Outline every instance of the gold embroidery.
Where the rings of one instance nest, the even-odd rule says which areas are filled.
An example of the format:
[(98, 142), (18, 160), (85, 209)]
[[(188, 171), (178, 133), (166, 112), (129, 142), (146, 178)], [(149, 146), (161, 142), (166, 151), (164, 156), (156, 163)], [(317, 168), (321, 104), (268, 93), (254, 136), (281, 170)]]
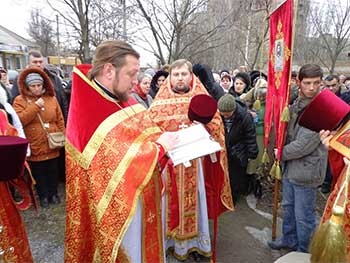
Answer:
[(157, 146), (153, 146), (157, 149), (157, 155), (154, 159), (152, 165), (148, 166), (149, 170), (146, 170), (146, 175), (143, 181), (140, 185), (138, 189), (136, 190), (135, 197), (134, 195), (135, 200), (129, 214), (129, 216), (126, 221), (124, 225), (121, 229), (119, 237), (116, 240), (115, 244), (113, 248), (112, 257), (112, 261), (115, 262), (117, 257), (118, 249), (121, 243), (121, 237), (123, 237), (131, 222), (136, 211), (137, 205), (137, 201), (141, 193), (153, 175), (154, 170), (157, 162), (158, 160), (158, 156), (159, 152)]
[[(67, 145), (67, 194), (67, 217), (68, 221), (66, 235), (65, 257), (67, 261), (82, 262), (87, 260), (91, 262), (116, 262), (117, 258), (123, 262), (131, 262), (124, 258), (121, 242), (134, 217), (141, 194), (147, 193), (147, 188), (155, 188), (151, 181), (158, 159), (159, 150), (153, 142), (160, 133), (160, 129), (155, 126), (149, 129), (153, 124), (144, 113), (145, 109), (140, 105), (128, 107), (110, 115), (105, 121), (101, 123), (87, 143), (84, 149), (78, 150), (79, 145)], [(147, 251), (147, 262), (163, 262), (162, 245), (163, 238), (161, 234), (157, 234), (152, 226), (153, 233), (148, 233), (146, 243), (143, 244), (142, 251)], [(152, 194), (146, 211), (151, 211), (158, 218), (152, 222), (153, 225), (158, 224), (161, 231), (161, 218), (160, 212), (156, 210), (155, 194)], [(114, 150), (112, 144), (119, 142), (118, 151)], [(154, 251), (153, 255), (149, 255), (148, 251)], [(127, 154), (131, 162), (124, 156)], [(133, 115), (139, 113), (133, 120)], [(154, 237), (149, 243), (150, 236)], [(70, 222), (73, 216), (75, 221)], [(80, 187), (74, 187), (77, 183)], [(80, 224), (75, 223), (80, 220)], [(122, 177), (119, 173), (123, 173)]]
[(148, 214), (147, 220), (150, 224), (151, 223), (154, 221), (155, 217), (155, 215), (150, 211)]
[(108, 205), (109, 204), (117, 186), (119, 185), (123, 175), (124, 175), (125, 171), (130, 165), (131, 161), (132, 161), (134, 156), (138, 153), (141, 145), (141, 142), (145, 140), (150, 135), (159, 131), (158, 128), (153, 127), (143, 131), (143, 132), (135, 141), (129, 148), (128, 151), (120, 162), (112, 177), (109, 181), (105, 192), (103, 196), (100, 200), (96, 210), (97, 221), (99, 222), (103, 215)]

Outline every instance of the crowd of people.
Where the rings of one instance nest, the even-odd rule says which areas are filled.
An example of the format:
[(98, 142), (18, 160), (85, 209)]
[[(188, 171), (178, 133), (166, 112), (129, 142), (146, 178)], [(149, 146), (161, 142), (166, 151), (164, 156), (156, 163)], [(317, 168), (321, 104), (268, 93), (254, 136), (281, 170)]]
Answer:
[[(166, 253), (170, 253), (180, 261), (190, 257), (197, 261), (215, 259), (216, 236), (210, 236), (209, 219), (213, 219), (216, 234), (217, 219), (224, 211), (233, 211), (238, 199), (251, 193), (261, 199), (263, 189), (260, 182), (271, 164), (262, 163), (265, 106), (268, 89), (267, 75), (260, 71), (255, 70), (248, 72), (244, 66), (233, 70), (222, 69), (219, 73), (214, 72), (206, 65), (194, 64), (185, 59), (180, 59), (156, 71), (152, 69), (141, 72), (139, 66), (139, 54), (126, 42), (117, 40), (103, 41), (96, 49), (91, 65), (77, 65), (72, 74), (71, 91), (68, 98), (59, 77), (47, 68), (40, 51), (30, 51), (28, 67), (20, 72), (12, 86), (8, 81), (6, 69), (0, 68), (0, 113), (6, 115), (7, 125), (13, 126), (18, 136), (28, 139), (27, 160), (36, 183), (35, 188), (41, 209), (46, 209), (62, 202), (57, 190), (60, 178), (66, 183), (66, 209), (65, 262), (166, 262)], [(322, 89), (328, 89), (346, 103), (350, 103), (349, 78), (332, 74), (324, 77), (322, 69), (318, 65), (306, 64), (297, 72), (292, 72), (290, 90), (290, 118), (282, 154), (283, 218), (282, 238), (267, 243), (271, 249), (287, 249), (308, 253), (310, 241), (317, 226), (314, 212), (316, 204), (316, 191), (320, 186), (323, 193), (329, 193), (337, 182), (337, 175), (332, 170), (328, 161), (329, 133), (319, 133), (299, 125), (299, 116)], [(175, 148), (179, 140), (177, 131), (194, 125), (203, 125), (212, 138), (221, 145), (222, 150), (213, 155), (194, 159), (189, 162), (174, 166), (167, 153)], [(56, 131), (66, 134), (66, 148), (52, 148), (49, 144), (47, 135)], [(191, 105), (192, 98), (200, 98), (204, 95), (215, 101), (214, 113), (208, 118), (209, 105)], [(268, 152), (272, 161), (274, 156), (274, 138), (271, 138)], [(189, 116), (189, 111), (206, 115), (194, 120)], [(0, 225), (4, 223), (0, 217)]]

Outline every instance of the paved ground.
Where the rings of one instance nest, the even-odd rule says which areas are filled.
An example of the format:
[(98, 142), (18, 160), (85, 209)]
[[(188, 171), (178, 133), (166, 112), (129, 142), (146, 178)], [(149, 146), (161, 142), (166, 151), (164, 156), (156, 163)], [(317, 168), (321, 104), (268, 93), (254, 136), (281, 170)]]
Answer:
[[(266, 243), (271, 237), (272, 208), (273, 198), (272, 187), (267, 187), (261, 200), (257, 200), (252, 196), (242, 198), (237, 202), (235, 211), (226, 213), (220, 218), (217, 245), (217, 262), (224, 263), (267, 263), (272, 262), (282, 255), (287, 251), (272, 251), (267, 247)], [(44, 210), (40, 209), (38, 213), (30, 210), (23, 213), (31, 247), (35, 263), (59, 263), (63, 262), (63, 245), (65, 222), (65, 206), (63, 201), (62, 204)], [(319, 193), (318, 200), (317, 213), (321, 215), (327, 196), (320, 194)], [(64, 202), (64, 189), (62, 184), (59, 193)], [(171, 257), (167, 257), (167, 263), (179, 262)], [(279, 234), (281, 221), (279, 218), (277, 230)], [(282, 212), (279, 208), (278, 213), (281, 217)], [(185, 260), (186, 263), (193, 262), (192, 260)]]

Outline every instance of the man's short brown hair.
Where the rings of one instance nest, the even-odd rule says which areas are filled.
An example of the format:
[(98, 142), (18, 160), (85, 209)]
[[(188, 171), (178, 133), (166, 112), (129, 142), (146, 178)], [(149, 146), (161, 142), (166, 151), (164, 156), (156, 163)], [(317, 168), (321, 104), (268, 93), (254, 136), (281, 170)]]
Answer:
[(98, 45), (95, 51), (95, 54), (93, 58), (92, 64), (93, 66), (89, 73), (89, 78), (92, 79), (97, 76), (102, 69), (106, 63), (111, 63), (116, 69), (118, 72), (126, 63), (126, 59), (124, 58), (128, 55), (135, 56), (138, 60), (140, 56), (138, 52), (134, 49), (127, 42), (119, 40), (106, 40)]

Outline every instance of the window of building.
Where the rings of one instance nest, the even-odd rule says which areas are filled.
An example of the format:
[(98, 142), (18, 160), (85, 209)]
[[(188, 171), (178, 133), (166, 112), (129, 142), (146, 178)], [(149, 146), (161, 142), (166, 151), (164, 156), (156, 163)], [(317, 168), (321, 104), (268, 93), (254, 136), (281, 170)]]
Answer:
[(15, 57), (16, 69), (21, 69), (22, 68), (21, 65), (21, 61), (20, 57), (16, 56), (18, 57)]
[(8, 69), (12, 69), (11, 61), (9, 57), (6, 57), (6, 68)]

